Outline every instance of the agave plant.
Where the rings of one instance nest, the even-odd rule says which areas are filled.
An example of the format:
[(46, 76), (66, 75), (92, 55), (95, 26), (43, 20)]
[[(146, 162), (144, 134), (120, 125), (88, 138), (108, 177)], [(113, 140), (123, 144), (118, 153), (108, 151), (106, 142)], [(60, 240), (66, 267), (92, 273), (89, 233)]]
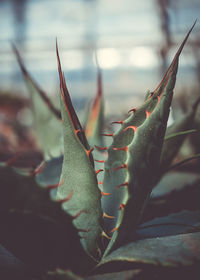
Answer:
[[(45, 159), (37, 169), (15, 168), (16, 157), (1, 163), (0, 170), (1, 185), (0, 212), (1, 229), (0, 234), (1, 252), (0, 261), (1, 275), (8, 279), (140, 279), (157, 279), (159, 271), (168, 277), (189, 272), (188, 268), (198, 269), (200, 258), (200, 235), (199, 178), (198, 174), (192, 177), (194, 184), (185, 186), (178, 186), (165, 177), (174, 166), (172, 162), (187, 135), (196, 131), (192, 125), (200, 99), (196, 100), (186, 115), (167, 129), (167, 124), (176, 78), (179, 57), (192, 29), (193, 25), (178, 50), (171, 64), (158, 87), (152, 92), (148, 93), (143, 104), (137, 108), (131, 109), (131, 114), (126, 120), (114, 122), (121, 126), (116, 133), (104, 133), (103, 101), (100, 69), (98, 69), (98, 89), (84, 130), (81, 125), (72, 103), (66, 84), (57, 48), (58, 67), (60, 82), (60, 94), (61, 113), (31, 77), (26, 69), (18, 51), (13, 47), (31, 95), (35, 116), (36, 131)], [(112, 139), (109, 147), (104, 146), (106, 136)], [(200, 157), (199, 153), (184, 161)], [(54, 151), (59, 151), (60, 155), (54, 156)], [(192, 198), (192, 203), (186, 203)]]

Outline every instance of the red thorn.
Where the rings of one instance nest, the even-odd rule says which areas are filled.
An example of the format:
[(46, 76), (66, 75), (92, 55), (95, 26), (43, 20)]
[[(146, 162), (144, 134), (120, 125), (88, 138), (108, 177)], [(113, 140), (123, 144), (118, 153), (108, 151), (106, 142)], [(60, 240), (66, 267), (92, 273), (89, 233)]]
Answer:
[(135, 133), (137, 129), (137, 127), (135, 126), (130, 126), (126, 127), (123, 131), (124, 132), (128, 130), (128, 129), (132, 129)]
[(59, 200), (57, 201), (61, 204), (62, 204), (68, 201), (72, 198), (73, 192), (71, 191), (66, 198)]
[(75, 135), (77, 136), (78, 133), (82, 131), (79, 129), (75, 129)]
[(103, 169), (99, 169), (97, 170), (96, 171), (96, 175), (99, 174), (99, 173), (105, 171)]
[[(78, 232), (82, 232), (87, 233), (92, 230), (90, 229), (78, 229), (77, 228)], [(83, 238), (82, 236), (81, 238)]]
[(30, 172), (32, 176), (36, 176), (37, 174), (41, 173), (45, 166), (46, 166), (46, 162), (44, 160), (37, 168)]
[(109, 193), (101, 192), (102, 197), (103, 196), (107, 196), (112, 194), (110, 193)]
[(118, 230), (118, 227), (113, 228), (110, 232), (111, 233), (112, 233), (117, 230)]
[(90, 156), (91, 152), (95, 149), (94, 148), (90, 148), (92, 149), (86, 150), (87, 155)]
[(112, 150), (121, 151), (126, 151), (127, 153), (128, 149), (128, 146), (124, 146), (126, 147), (116, 148), (112, 148)]
[(107, 215), (104, 211), (103, 216), (105, 218), (107, 218), (112, 219), (116, 217), (108, 215)]
[(99, 186), (100, 185), (104, 183), (101, 181), (98, 182)]
[(93, 160), (96, 162), (103, 163), (106, 161), (104, 160), (95, 160), (97, 159)]
[(120, 184), (115, 187), (118, 188), (125, 186), (128, 186), (129, 185), (128, 182), (126, 182), (121, 184)]
[(122, 210), (125, 206), (126, 205), (122, 203), (121, 205), (120, 203), (119, 210)]
[(73, 216), (73, 219), (75, 219), (79, 217), (82, 213), (87, 213), (87, 211), (85, 210), (80, 210), (78, 213)]
[(17, 153), (9, 159), (6, 161), (6, 165), (9, 166), (15, 163), (20, 156), (22, 154), (20, 153), (21, 152)]
[(119, 124), (123, 125), (124, 121), (115, 121), (110, 124)]
[(63, 180), (59, 182), (59, 183), (51, 185), (49, 185), (45, 188), (48, 190), (56, 189), (62, 185), (63, 185), (64, 181), (64, 179), (61, 179)]
[(160, 96), (157, 96), (158, 102), (159, 104), (161, 97)]
[(99, 135), (104, 136), (108, 136), (113, 137), (115, 135), (113, 133), (107, 134), (102, 133), (102, 134)]
[(128, 113), (132, 112), (135, 113), (136, 111), (136, 109), (134, 108), (130, 110), (129, 109)]
[(111, 169), (111, 173), (112, 172), (116, 171), (120, 169), (127, 168), (127, 164), (122, 164), (122, 165), (115, 168)]
[(96, 148), (100, 150), (108, 150), (108, 147), (100, 147), (95, 145), (95, 149)]
[(149, 117), (151, 113), (147, 110), (145, 111), (146, 115), (146, 119)]

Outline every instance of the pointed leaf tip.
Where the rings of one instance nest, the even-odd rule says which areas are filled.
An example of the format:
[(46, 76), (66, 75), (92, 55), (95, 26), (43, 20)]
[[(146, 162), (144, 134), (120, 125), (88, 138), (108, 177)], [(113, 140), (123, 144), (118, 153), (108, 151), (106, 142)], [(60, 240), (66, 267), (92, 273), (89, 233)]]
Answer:
[[(87, 150), (89, 149), (89, 145), (88, 144), (84, 132), (83, 134), (83, 130), (76, 113), (73, 106), (66, 83), (65, 77), (64, 76), (64, 72), (63, 74), (61, 64), (58, 47), (57, 40), (56, 41), (56, 50), (58, 66), (58, 69), (60, 81), (60, 87), (62, 99), (64, 103), (66, 111), (71, 121), (72, 127), (73, 125), (75, 135), (79, 138), (80, 141)], [(81, 133), (76, 133), (77, 131)]]
[(97, 52), (95, 52), (95, 61), (97, 68), (97, 96), (96, 98), (100, 97), (99, 98), (102, 96), (102, 71), (100, 67), (98, 59)]
[(85, 137), (85, 135), (77, 116), (70, 97), (62, 70), (58, 49), (58, 45), (56, 43), (56, 50), (58, 62), (58, 69), (60, 80), (60, 89), (61, 93), (60, 97), (61, 103), (61, 110), (63, 121), (64, 151), (64, 156), (61, 175), (60, 178), (65, 180), (63, 185), (58, 188), (56, 196), (57, 200), (61, 201), (65, 200), (71, 189), (73, 192), (73, 197), (67, 203), (63, 204), (63, 208), (66, 212), (75, 217), (73, 221), (76, 228), (84, 234), (80, 234), (81, 238), (81, 242), (85, 250), (91, 255), (95, 257), (98, 253), (98, 245), (101, 238), (103, 215), (100, 202), (101, 202), (101, 194), (98, 185), (96, 173), (95, 174), (92, 152)]
[(61, 115), (60, 110), (57, 109), (53, 104), (49, 98), (46, 92), (39, 87), (39, 86), (33, 79), (26, 68), (23, 61), (21, 56), (17, 48), (14, 44), (12, 44), (12, 48), (14, 53), (16, 57), (21, 70), (24, 77), (26, 79), (30, 82), (47, 106), (51, 112), (55, 115), (58, 120), (61, 120)]
[[(165, 85), (166, 87), (169, 79), (170, 79), (171, 75), (176, 74), (178, 66), (178, 60), (181, 53), (186, 42), (187, 42), (188, 38), (194, 27), (197, 21), (196, 19), (194, 23), (188, 32), (180, 46), (173, 59), (171, 64), (168, 69), (159, 85), (158, 86), (154, 91), (153, 94), (148, 98), (150, 98), (161, 88), (165, 88)], [(161, 91), (159, 95), (161, 95), (163, 91)]]
[[(105, 164), (106, 168), (105, 167), (103, 186), (105, 190), (111, 193), (112, 213), (109, 209), (108, 200), (102, 198), (102, 202), (104, 211), (108, 212), (112, 215), (117, 217), (117, 222), (112, 226), (118, 227), (118, 231), (114, 234), (104, 254), (104, 258), (110, 252), (119, 247), (129, 242), (129, 232), (131, 227), (134, 232), (141, 220), (145, 206), (147, 203), (150, 194), (159, 177), (158, 172), (160, 165), (160, 157), (171, 104), (178, 66), (178, 58), (195, 24), (194, 23), (176, 53), (173, 60), (160, 84), (152, 94), (150, 93), (142, 106), (138, 107), (131, 116), (123, 122), (117, 122), (123, 125), (114, 136), (112, 144), (108, 147), (108, 158)], [(109, 171), (113, 169), (114, 162), (117, 162), (117, 166), (122, 166), (126, 163), (128, 167), (126, 171), (113, 173)], [(107, 228), (111, 229), (111, 222), (108, 226), (106, 223)], [(113, 190), (120, 189), (118, 194)], [(130, 129), (137, 133), (130, 133)], [(117, 152), (124, 150), (126, 153)], [(123, 211), (119, 212), (120, 207)], [(125, 207), (122, 206), (125, 201)]]

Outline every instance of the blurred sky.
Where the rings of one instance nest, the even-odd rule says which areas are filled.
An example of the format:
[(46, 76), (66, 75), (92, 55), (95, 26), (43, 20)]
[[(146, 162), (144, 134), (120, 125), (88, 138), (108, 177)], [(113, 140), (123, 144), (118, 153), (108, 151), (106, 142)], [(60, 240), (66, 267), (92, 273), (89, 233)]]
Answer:
[[(134, 96), (134, 103), (140, 102), (147, 90), (153, 90), (158, 84), (178, 46), (195, 20), (200, 16), (200, 0), (66, 0), (0, 0), (0, 89), (20, 92), (26, 95), (26, 91), (20, 71), (11, 49), (11, 42), (15, 42), (23, 57), (27, 67), (39, 84), (51, 95), (55, 95), (59, 88), (55, 50), (55, 41), (57, 37), (63, 67), (70, 92), (78, 107), (87, 99), (95, 95), (96, 88), (96, 68), (94, 56), (96, 51), (103, 74), (103, 84), (109, 110), (113, 111), (117, 106), (124, 108), (129, 108)], [(177, 91), (198, 83), (199, 76), (196, 70), (200, 68), (200, 17), (180, 60), (180, 69), (177, 82)], [(121, 101), (123, 96), (123, 105)]]

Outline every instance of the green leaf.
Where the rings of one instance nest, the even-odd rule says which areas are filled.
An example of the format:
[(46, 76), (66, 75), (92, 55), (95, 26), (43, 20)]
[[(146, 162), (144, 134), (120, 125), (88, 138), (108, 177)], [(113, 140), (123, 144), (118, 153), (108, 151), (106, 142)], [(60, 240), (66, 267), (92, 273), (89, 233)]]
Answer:
[(119, 265), (123, 263), (123, 265), (129, 264), (129, 268), (137, 266), (137, 267), (144, 266), (145, 264), (157, 266), (173, 266), (188, 265), (193, 264), (196, 260), (200, 260), (200, 232), (196, 233), (191, 233), (165, 237), (155, 238), (151, 238), (143, 240), (139, 240), (131, 243), (119, 248), (103, 259), (99, 265), (99, 270), (104, 270), (104, 268), (115, 264), (115, 266)]
[(60, 180), (61, 170), (62, 170), (63, 156), (59, 156), (61, 157), (56, 157), (46, 161), (44, 167), (38, 175), (37, 173), (36, 179), (38, 183), (39, 184), (43, 186), (49, 185), (53, 185), (58, 184)]
[[(183, 181), (185, 178), (185, 184), (180, 183), (180, 185), (177, 184), (176, 188), (168, 188), (168, 191), (164, 192), (158, 192), (157, 195), (153, 196), (149, 202), (145, 210), (142, 221), (147, 221), (151, 220), (156, 217), (166, 216), (172, 213), (178, 212), (183, 210), (198, 211), (200, 210), (199, 198), (200, 194), (200, 180), (197, 176), (196, 178), (191, 176), (186, 179), (186, 176), (183, 176)], [(172, 182), (174, 175), (168, 182)], [(191, 182), (189, 182), (189, 178), (191, 178)]]
[(45, 280), (84, 280), (83, 278), (78, 276), (79, 275), (76, 275), (72, 272), (68, 270), (66, 271), (60, 269), (56, 269), (56, 271), (50, 271), (48, 272), (46, 278), (45, 276)]
[(173, 193), (174, 192), (180, 191), (184, 189), (185, 187), (190, 186), (200, 180), (200, 175), (188, 172), (189, 173), (183, 172), (169, 172), (165, 174), (164, 174), (158, 184), (156, 185), (151, 194), (151, 199), (163, 199), (168, 195)]
[(102, 231), (101, 227), (103, 214), (102, 213), (100, 200), (101, 194), (97, 182), (96, 173), (94, 169), (94, 164), (92, 154), (83, 131), (81, 125), (75, 112), (68, 92), (64, 76), (62, 73), (59, 57), (58, 50), (57, 48), (58, 66), (60, 78), (61, 98), (61, 110), (63, 122), (64, 146), (64, 157), (62, 169), (61, 180), (62, 185), (58, 188), (57, 197), (58, 199), (62, 199), (72, 193), (72, 198), (68, 203), (64, 204), (64, 209), (72, 215), (80, 214), (74, 222), (75, 226), (88, 231), (82, 237), (82, 242), (85, 248), (90, 254), (94, 255), (97, 253), (99, 240)]
[(180, 234), (197, 231), (200, 231), (200, 211), (185, 211), (185, 210), (178, 213), (174, 213), (164, 217), (156, 218), (141, 225), (136, 232), (136, 239), (143, 239), (150, 238), (161, 237)]
[[(74, 270), (77, 270), (75, 260), (71, 261), (71, 254), (66, 252), (73, 252), (74, 248), (77, 254), (79, 254), (77, 248), (73, 246), (76, 242), (72, 241), (74, 237), (75, 231), (72, 233), (72, 229), (68, 229), (69, 225), (63, 225), (53, 220), (48, 219), (45, 217), (41, 217), (30, 212), (23, 212), (14, 210), (0, 213), (1, 231), (0, 235), (1, 243), (24, 262), (36, 266), (36, 270), (39, 269), (45, 270), (46, 269), (54, 268), (58, 265), (61, 267), (66, 268), (70, 267)], [(78, 237), (76, 241), (78, 241)], [(80, 244), (79, 247), (81, 249)]]
[(13, 45), (13, 49), (18, 61), (21, 70), (27, 87), (31, 97), (34, 114), (35, 127), (38, 140), (41, 148), (44, 154), (45, 159), (49, 159), (52, 156), (59, 156), (62, 152), (63, 147), (61, 119), (61, 115), (59, 110), (57, 110), (51, 101), (48, 96), (37, 84), (33, 79), (26, 69), (22, 59), (17, 49)]
[(25, 279), (29, 279), (28, 276), (31, 276), (30, 270), (28, 273), (28, 267), (7, 250), (1, 245), (0, 246), (0, 279), (20, 279), (18, 280)]
[(165, 141), (166, 141), (175, 137), (177, 137), (183, 135), (189, 135), (194, 133), (199, 132), (199, 131), (195, 129), (190, 129), (192, 130), (187, 130), (174, 133), (170, 134), (165, 136)]
[[(107, 273), (100, 274), (96, 275), (88, 276), (90, 277), (85, 278), (85, 280), (129, 280), (140, 279), (136, 277), (139, 275), (140, 275), (140, 270), (136, 269), (132, 270), (128, 270), (119, 272)], [(117, 266), (116, 269), (117, 270), (118, 270)]]
[(197, 154), (196, 154), (181, 161), (175, 164), (170, 166), (167, 171), (171, 171), (169, 170), (175, 169), (183, 165), (188, 162), (193, 160), (198, 159), (200, 158), (200, 153), (199, 153)]
[[(105, 164), (105, 174), (103, 184), (104, 189), (113, 194), (103, 200), (103, 205), (107, 214), (117, 217), (117, 223), (114, 229), (114, 233), (106, 251), (105, 256), (111, 250), (113, 250), (124, 244), (129, 242), (128, 237), (129, 231), (136, 228), (141, 219), (145, 206), (149, 198), (151, 192), (159, 177), (159, 171), (160, 157), (171, 104), (178, 66), (179, 56), (194, 26), (193, 25), (178, 50), (170, 66), (160, 84), (146, 100), (142, 106), (133, 110), (133, 115), (126, 120), (122, 122), (122, 127), (114, 136), (113, 142), (108, 151), (108, 159)], [(115, 200), (115, 206), (109, 209), (109, 199)]]
[[(191, 132), (193, 132), (192, 127), (193, 129), (195, 116), (200, 100), (200, 98), (198, 98), (188, 112), (188, 113), (183, 116), (180, 120), (176, 121), (172, 125), (168, 127), (166, 132), (165, 141), (162, 150), (160, 166), (161, 170), (161, 173), (166, 172), (174, 158), (178, 152), (183, 143), (186, 138), (187, 134), (183, 132), (185, 131), (183, 130), (189, 130), (190, 128)], [(177, 137), (172, 137), (173, 134)], [(179, 136), (176, 135), (179, 133)], [(171, 136), (169, 139), (170, 134)]]
[(98, 88), (97, 89), (97, 93), (91, 108), (86, 125), (85, 132), (85, 134), (90, 145), (92, 146), (96, 145), (99, 146), (103, 146), (104, 144), (103, 137), (100, 135), (103, 133), (104, 127), (104, 102), (102, 94), (102, 74), (100, 69), (98, 67), (98, 75), (97, 84)]
[[(35, 269), (42, 268), (54, 268), (58, 266), (65, 268), (70, 268), (74, 271), (84, 271), (90, 262), (89, 258), (86, 254), (81, 245), (78, 231), (73, 224), (74, 217), (66, 213), (62, 208), (64, 202), (70, 199), (70, 196), (63, 201), (56, 201), (51, 198), (51, 190), (59, 186), (52, 186), (40, 187), (37, 183), (32, 173), (27, 172), (26, 176), (20, 174), (21, 170), (3, 164), (0, 168), (1, 193), (0, 202), (0, 223), (1, 227), (0, 236), (0, 243), (18, 258), (31, 266), (34, 264)], [(82, 263), (77, 268), (77, 262)]]

